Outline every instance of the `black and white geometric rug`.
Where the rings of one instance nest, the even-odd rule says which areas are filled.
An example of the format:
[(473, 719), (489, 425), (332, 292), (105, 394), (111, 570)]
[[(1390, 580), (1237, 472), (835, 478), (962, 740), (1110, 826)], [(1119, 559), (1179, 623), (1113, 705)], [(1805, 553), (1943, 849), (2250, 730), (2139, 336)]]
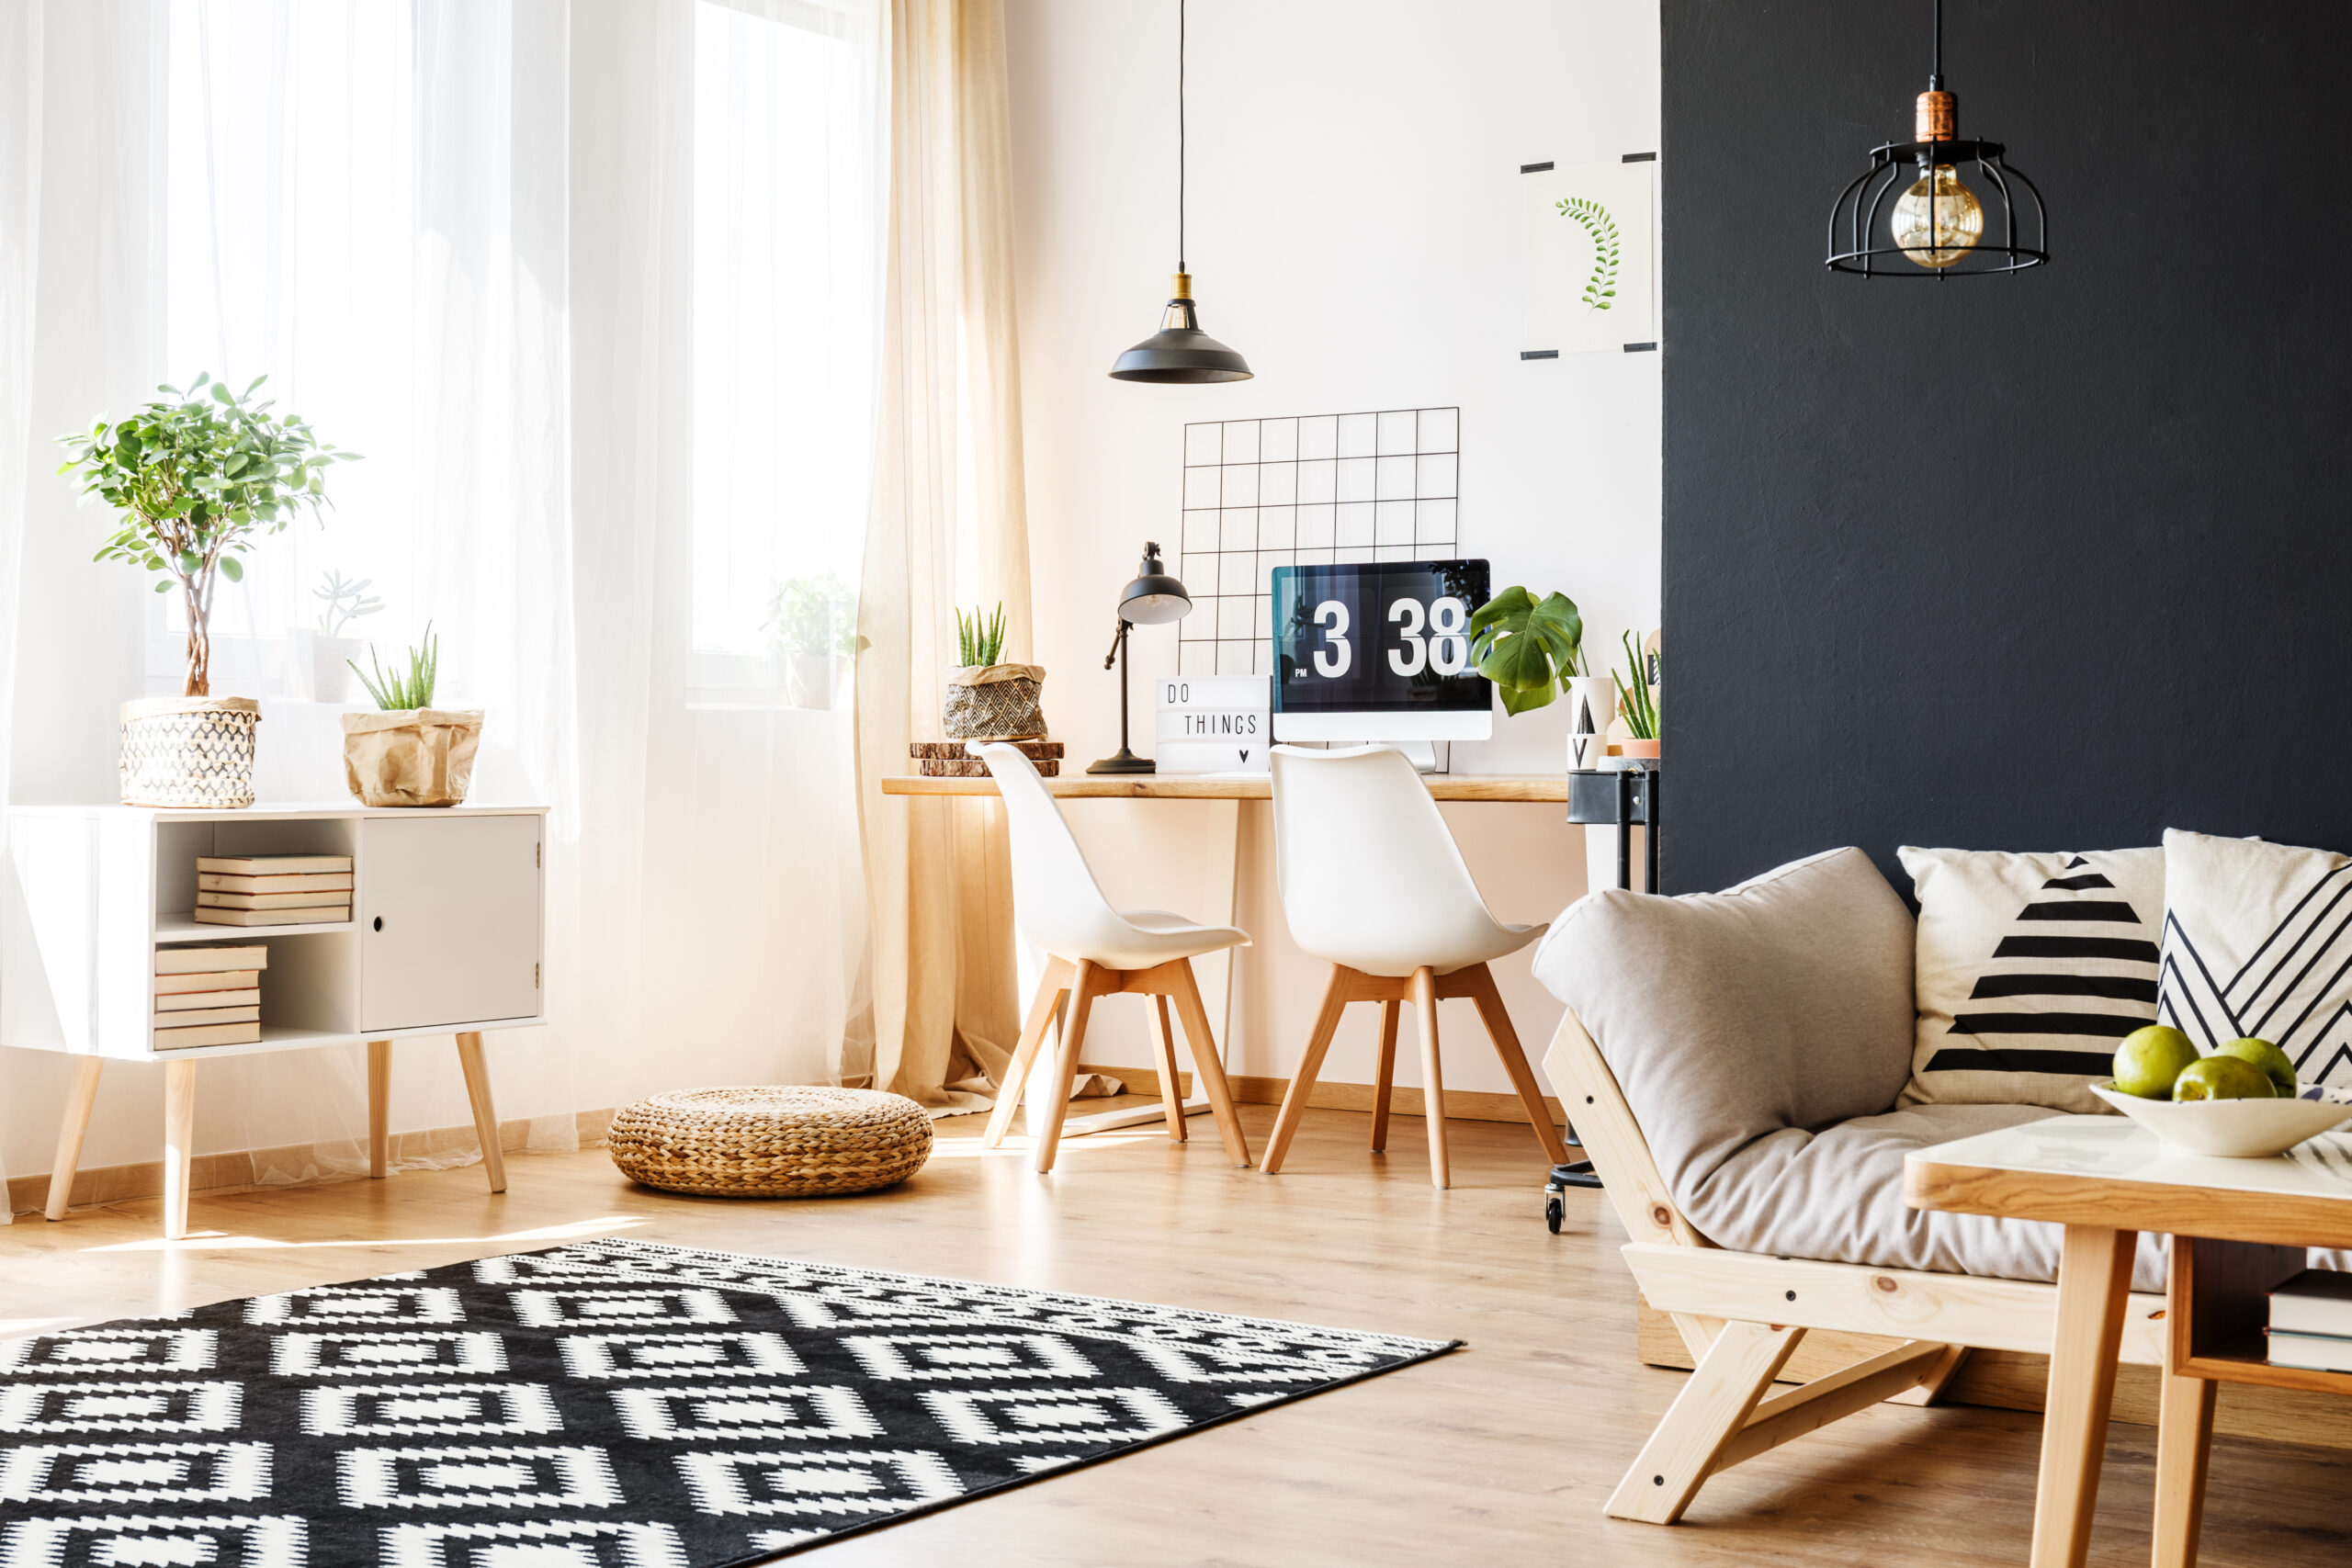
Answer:
[(996, 1286), (623, 1241), (594, 1241), (0, 1343), (0, 1568), (723, 1568), (934, 1509), (1444, 1353), (1457, 1345)]

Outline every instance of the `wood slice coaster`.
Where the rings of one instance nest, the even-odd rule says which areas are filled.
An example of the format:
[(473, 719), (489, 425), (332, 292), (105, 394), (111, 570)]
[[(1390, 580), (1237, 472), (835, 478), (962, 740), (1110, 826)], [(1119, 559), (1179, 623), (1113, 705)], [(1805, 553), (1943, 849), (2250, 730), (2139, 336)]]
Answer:
[[(922, 758), (919, 764), (920, 777), (989, 777), (989, 771), (984, 761), (978, 758), (965, 757), (961, 758)], [(1059, 760), (1049, 758), (1034, 762), (1040, 776), (1049, 778), (1058, 776)]]
[[(910, 757), (917, 760), (933, 759), (973, 761), (966, 750), (964, 741), (944, 741), (940, 742), (912, 742), (909, 748)], [(1065, 753), (1064, 743), (1040, 739), (1004, 742), (1014, 746), (1034, 761), (1062, 758)]]

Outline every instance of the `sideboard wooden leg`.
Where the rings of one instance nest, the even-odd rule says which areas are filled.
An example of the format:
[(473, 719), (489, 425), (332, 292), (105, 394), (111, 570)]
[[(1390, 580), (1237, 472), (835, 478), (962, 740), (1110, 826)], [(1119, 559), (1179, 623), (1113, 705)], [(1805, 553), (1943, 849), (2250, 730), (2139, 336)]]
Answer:
[(389, 1145), (389, 1106), (391, 1042), (384, 1039), (368, 1042), (368, 1078), (370, 1179), (381, 1179), (387, 1175)]
[(93, 1056), (76, 1056), (50, 1179), (45, 1215), (51, 1222), (65, 1218), (85, 1133), (103, 1067), (103, 1058)]
[(164, 1061), (164, 1234), (167, 1240), (182, 1240), (187, 1236), (193, 1145), (196, 1061), (192, 1060)]
[(503, 1192), (507, 1188), (497, 1118), (479, 1032), (466, 1032), (456, 1035), (457, 1047), (481, 1150), (484, 1168), (492, 1192)]

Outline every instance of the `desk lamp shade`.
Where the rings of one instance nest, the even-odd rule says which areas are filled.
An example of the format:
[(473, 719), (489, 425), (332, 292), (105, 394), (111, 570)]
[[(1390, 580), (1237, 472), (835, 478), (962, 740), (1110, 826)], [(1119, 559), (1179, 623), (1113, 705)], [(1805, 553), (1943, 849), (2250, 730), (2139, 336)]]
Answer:
[(1193, 604), (1183, 584), (1166, 571), (1157, 543), (1148, 543), (1138, 567), (1138, 575), (1121, 592), (1118, 614), (1121, 620), (1133, 625), (1154, 625), (1173, 622), (1189, 614)]

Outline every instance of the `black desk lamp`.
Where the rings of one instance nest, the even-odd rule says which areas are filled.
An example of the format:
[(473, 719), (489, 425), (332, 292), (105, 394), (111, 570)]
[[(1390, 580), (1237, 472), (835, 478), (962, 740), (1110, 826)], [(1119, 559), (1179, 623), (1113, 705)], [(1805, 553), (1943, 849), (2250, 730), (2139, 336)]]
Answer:
[(1125, 653), (1131, 626), (1171, 623), (1189, 614), (1193, 605), (1182, 583), (1166, 572), (1158, 543), (1147, 542), (1136, 577), (1121, 592), (1114, 641), (1105, 661), (1105, 669), (1120, 668), (1121, 745), (1116, 755), (1092, 763), (1086, 771), (1091, 774), (1151, 774), (1157, 770), (1154, 760), (1136, 756), (1128, 747), (1128, 685)]

